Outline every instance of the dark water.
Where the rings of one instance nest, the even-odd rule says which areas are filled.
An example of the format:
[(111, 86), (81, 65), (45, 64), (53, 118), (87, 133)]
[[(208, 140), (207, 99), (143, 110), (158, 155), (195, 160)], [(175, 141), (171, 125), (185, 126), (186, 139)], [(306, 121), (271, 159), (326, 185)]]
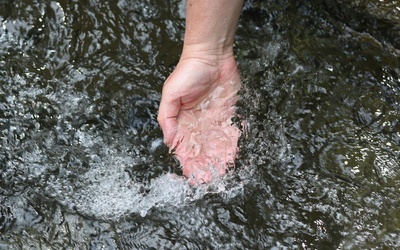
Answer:
[(238, 121), (246, 120), (249, 124), (248, 137), (241, 140), (241, 151), (235, 171), (223, 179), (199, 188), (192, 188), (180, 177), (179, 167), (162, 144), (162, 134), (155, 120), (162, 84), (179, 59), (184, 27), (184, 1), (93, 1), (22, 1), (0, 0), (0, 249), (391, 249), (400, 247), (400, 3), (396, 1), (344, 1), (340, 0), (300, 1), (246, 1), (238, 29), (235, 48), (244, 83)]

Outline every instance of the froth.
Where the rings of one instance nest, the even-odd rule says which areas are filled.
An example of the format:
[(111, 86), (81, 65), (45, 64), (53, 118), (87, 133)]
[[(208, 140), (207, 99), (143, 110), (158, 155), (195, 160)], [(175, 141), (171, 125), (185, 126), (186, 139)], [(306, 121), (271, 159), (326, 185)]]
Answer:
[(139, 214), (144, 217), (148, 214), (151, 209), (189, 206), (195, 201), (201, 199), (208, 194), (220, 194), (229, 199), (236, 196), (241, 193), (247, 180), (252, 180), (249, 176), (249, 172), (243, 171), (236, 173), (242, 176), (240, 183), (233, 181), (228, 174), (223, 178), (215, 179), (211, 182), (197, 187), (190, 186), (186, 178), (172, 174), (164, 174), (154, 179), (147, 185), (140, 183), (134, 183), (124, 170), (126, 159), (120, 158), (116, 158), (108, 164), (94, 166), (90, 171), (85, 174), (84, 178), (88, 178), (87, 182), (83, 188), (72, 196), (70, 202), (74, 204), (76, 210), (80, 213), (99, 218), (115, 220), (134, 214)]

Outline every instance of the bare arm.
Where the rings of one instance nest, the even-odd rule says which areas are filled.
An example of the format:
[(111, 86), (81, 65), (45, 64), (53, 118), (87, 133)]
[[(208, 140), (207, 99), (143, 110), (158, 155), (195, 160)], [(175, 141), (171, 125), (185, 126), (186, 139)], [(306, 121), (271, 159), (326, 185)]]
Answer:
[(205, 55), (216, 57), (211, 59), (223, 59), (224, 57), (233, 55), (233, 48), (234, 37), (243, 3), (243, 0), (187, 0), (187, 10), (185, 38), (184, 43), (183, 58), (190, 57), (202, 57)]

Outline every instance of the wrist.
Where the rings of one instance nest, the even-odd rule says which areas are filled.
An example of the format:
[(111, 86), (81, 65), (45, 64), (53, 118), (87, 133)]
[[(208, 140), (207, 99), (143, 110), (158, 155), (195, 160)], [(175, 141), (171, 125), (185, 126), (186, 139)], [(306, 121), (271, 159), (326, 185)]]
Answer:
[(229, 59), (234, 58), (233, 45), (226, 45), (222, 42), (220, 43), (211, 43), (189, 44), (185, 43), (183, 47), (182, 55), (181, 56), (181, 60), (192, 59), (198, 59), (216, 63)]
[(214, 48), (206, 46), (203, 44), (198, 44), (196, 45), (184, 46), (184, 48), (180, 59), (179, 64), (184, 65), (188, 64), (192, 65), (196, 65), (195, 68), (198, 71), (206, 68), (213, 71), (216, 78), (218, 78), (219, 82), (240, 81), (240, 78), (237, 66), (236, 61), (232, 47), (224, 48)]

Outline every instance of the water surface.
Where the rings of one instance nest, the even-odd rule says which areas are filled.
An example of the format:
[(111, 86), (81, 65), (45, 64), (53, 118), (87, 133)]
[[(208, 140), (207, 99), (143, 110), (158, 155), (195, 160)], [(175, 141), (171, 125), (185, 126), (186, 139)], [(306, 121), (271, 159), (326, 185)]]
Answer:
[(396, 1), (284, 1), (246, 1), (236, 38), (235, 48), (244, 86), (238, 106), (238, 125), (242, 120), (248, 123), (247, 138), (242, 137), (236, 169), (226, 177), (211, 184), (193, 188), (182, 178), (178, 163), (170, 156), (162, 142), (162, 134), (156, 122), (157, 109), (163, 82), (179, 59), (184, 29), (184, 1), (40, 1), (0, 1), (0, 248), (5, 249), (271, 249), (388, 249), (400, 247), (400, 172), (400, 61), (400, 4)]

